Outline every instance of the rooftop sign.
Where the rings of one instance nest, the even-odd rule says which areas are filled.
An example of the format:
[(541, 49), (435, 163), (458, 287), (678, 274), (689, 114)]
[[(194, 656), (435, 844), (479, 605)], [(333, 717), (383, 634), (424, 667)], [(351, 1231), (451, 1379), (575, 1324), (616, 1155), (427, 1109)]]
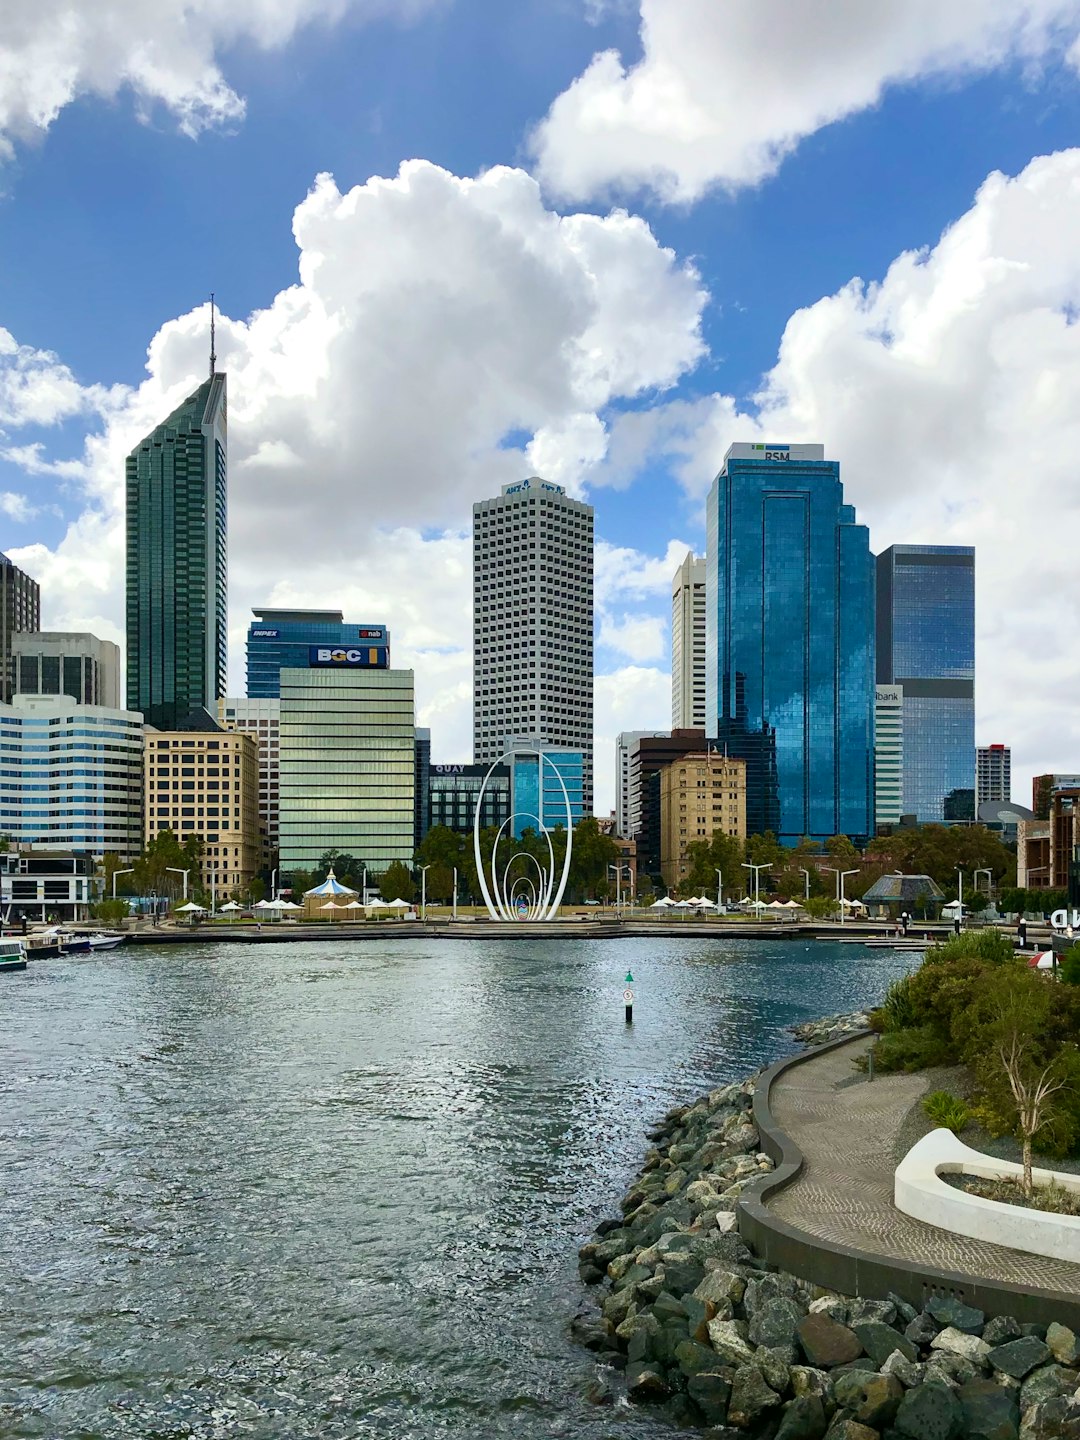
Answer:
[(520, 493), (528, 493), (533, 490), (561, 495), (565, 494), (565, 487), (560, 486), (534, 477), (512, 485), (506, 485), (502, 487), (502, 495), (512, 495)]
[(794, 444), (775, 442), (751, 443), (739, 442), (731, 445), (726, 453), (725, 462), (730, 459), (778, 462), (803, 461), (825, 461), (824, 446), (820, 444)]

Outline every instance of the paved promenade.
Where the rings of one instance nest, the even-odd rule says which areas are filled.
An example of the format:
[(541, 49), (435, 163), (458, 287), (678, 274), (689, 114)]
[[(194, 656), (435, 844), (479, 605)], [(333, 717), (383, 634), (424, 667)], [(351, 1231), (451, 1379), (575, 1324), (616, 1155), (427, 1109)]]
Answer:
[(788, 1071), (773, 1084), (769, 1105), (776, 1123), (795, 1141), (807, 1161), (797, 1181), (768, 1202), (769, 1212), (806, 1233), (861, 1251), (1026, 1287), (1060, 1291), (1072, 1297), (1080, 1293), (1080, 1266), (1016, 1251), (951, 1234), (901, 1214), (892, 1204), (895, 1143), (909, 1110), (934, 1085), (925, 1074), (877, 1076), (871, 1083), (852, 1067), (856, 1057), (868, 1049), (871, 1041), (864, 1039), (839, 1047)]

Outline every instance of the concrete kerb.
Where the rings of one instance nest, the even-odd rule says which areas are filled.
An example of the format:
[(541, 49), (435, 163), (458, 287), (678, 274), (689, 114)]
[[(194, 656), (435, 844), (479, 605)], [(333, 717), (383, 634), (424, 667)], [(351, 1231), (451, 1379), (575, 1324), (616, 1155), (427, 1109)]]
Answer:
[(774, 1064), (760, 1075), (755, 1090), (753, 1112), (762, 1150), (773, 1160), (775, 1169), (747, 1189), (739, 1199), (736, 1212), (738, 1229), (743, 1239), (768, 1265), (838, 1293), (883, 1300), (891, 1291), (919, 1309), (933, 1296), (951, 1296), (984, 1311), (988, 1316), (1009, 1315), (1021, 1323), (1046, 1324), (1053, 1320), (1080, 1331), (1080, 1297), (943, 1270), (836, 1244), (800, 1230), (771, 1214), (766, 1201), (798, 1181), (805, 1159), (796, 1142), (781, 1129), (771, 1114), (770, 1091), (777, 1080), (795, 1068), (840, 1047), (865, 1039), (872, 1033), (863, 1029)]

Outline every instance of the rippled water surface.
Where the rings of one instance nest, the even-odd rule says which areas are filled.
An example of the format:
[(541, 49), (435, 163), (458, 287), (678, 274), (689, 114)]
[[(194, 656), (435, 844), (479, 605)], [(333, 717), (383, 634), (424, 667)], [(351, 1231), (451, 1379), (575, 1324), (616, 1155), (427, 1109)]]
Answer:
[[(107, 1437), (575, 1436), (636, 1439), (667, 1433), (648, 1412), (591, 1409), (580, 1397), (592, 1362), (567, 1339), (566, 1322), (581, 1301), (575, 1249), (616, 1205), (645, 1153), (645, 1130), (669, 1105), (762, 1067), (792, 1049), (791, 1023), (875, 1000), (912, 957), (854, 946), (786, 942), (633, 940), (555, 942), (506, 939), (136, 949), (37, 964), (0, 982), (0, 1436)], [(634, 1026), (624, 1025), (621, 992), (629, 968), (637, 995)]]

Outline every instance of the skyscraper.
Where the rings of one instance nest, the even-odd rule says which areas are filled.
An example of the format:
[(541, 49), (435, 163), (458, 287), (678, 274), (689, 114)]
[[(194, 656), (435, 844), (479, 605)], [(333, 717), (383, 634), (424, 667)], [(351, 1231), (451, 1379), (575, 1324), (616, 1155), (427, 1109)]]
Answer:
[(0, 701), (8, 702), (12, 695), (12, 635), (19, 632), (36, 631), (40, 628), (40, 591), (37, 583), (10, 560), (6, 554), (0, 553)]
[(706, 560), (689, 553), (674, 575), (672, 588), (672, 728), (706, 728)]
[(960, 546), (894, 545), (877, 557), (877, 683), (902, 686), (903, 692), (904, 779), (902, 811), (922, 822), (940, 822), (947, 818), (973, 817), (975, 784), (974, 694), (974, 548)]
[(747, 832), (774, 831), (783, 843), (794, 844), (804, 835), (820, 838), (839, 833), (861, 838), (873, 833), (874, 598), (873, 567), (867, 528), (857, 523), (853, 506), (844, 502), (838, 463), (825, 460), (822, 445), (735, 444), (730, 448), (707, 501), (707, 728), (730, 753), (747, 761)]
[(1011, 749), (1002, 743), (977, 748), (976, 773), (976, 806), (988, 802), (1011, 802)]
[(474, 658), (473, 745), (475, 761), (492, 763), (502, 754), (507, 736), (536, 735), (545, 743), (582, 752), (584, 765), (582, 802), (586, 816), (593, 811), (593, 508), (566, 495), (562, 487), (533, 478), (504, 487), (501, 495), (473, 506)]
[(126, 592), (127, 706), (142, 712), (148, 724), (167, 731), (183, 721), (194, 708), (216, 715), (216, 701), (225, 694), (227, 655), (227, 431), (225, 374), (212, 372), (209, 377), (129, 454), (126, 464)]
[(620, 732), (616, 739), (616, 795), (615, 832), (618, 837), (625, 839), (632, 838), (635, 832), (632, 826), (631, 779), (631, 752), (635, 742), (647, 738), (670, 738), (670, 731), (631, 731)]
[[(247, 638), (247, 692), (249, 698), (267, 699), (280, 697), (280, 672), (282, 668), (307, 668), (313, 663), (312, 650), (329, 650), (332, 655), (320, 663), (389, 669), (389, 632), (383, 624), (345, 624), (341, 610), (259, 609), (251, 611), (255, 618), (249, 626)], [(340, 651), (346, 652), (342, 661), (335, 661), (330, 657)]]
[(67, 695), (83, 703), (116, 709), (120, 708), (120, 651), (116, 644), (83, 632), (48, 632), (34, 631), (15, 635), (12, 641), (12, 694), (47, 695)]
[(903, 808), (903, 688), (895, 685), (886, 686), (878, 685), (875, 690), (875, 828), (880, 831), (884, 827), (894, 827), (900, 824)]

